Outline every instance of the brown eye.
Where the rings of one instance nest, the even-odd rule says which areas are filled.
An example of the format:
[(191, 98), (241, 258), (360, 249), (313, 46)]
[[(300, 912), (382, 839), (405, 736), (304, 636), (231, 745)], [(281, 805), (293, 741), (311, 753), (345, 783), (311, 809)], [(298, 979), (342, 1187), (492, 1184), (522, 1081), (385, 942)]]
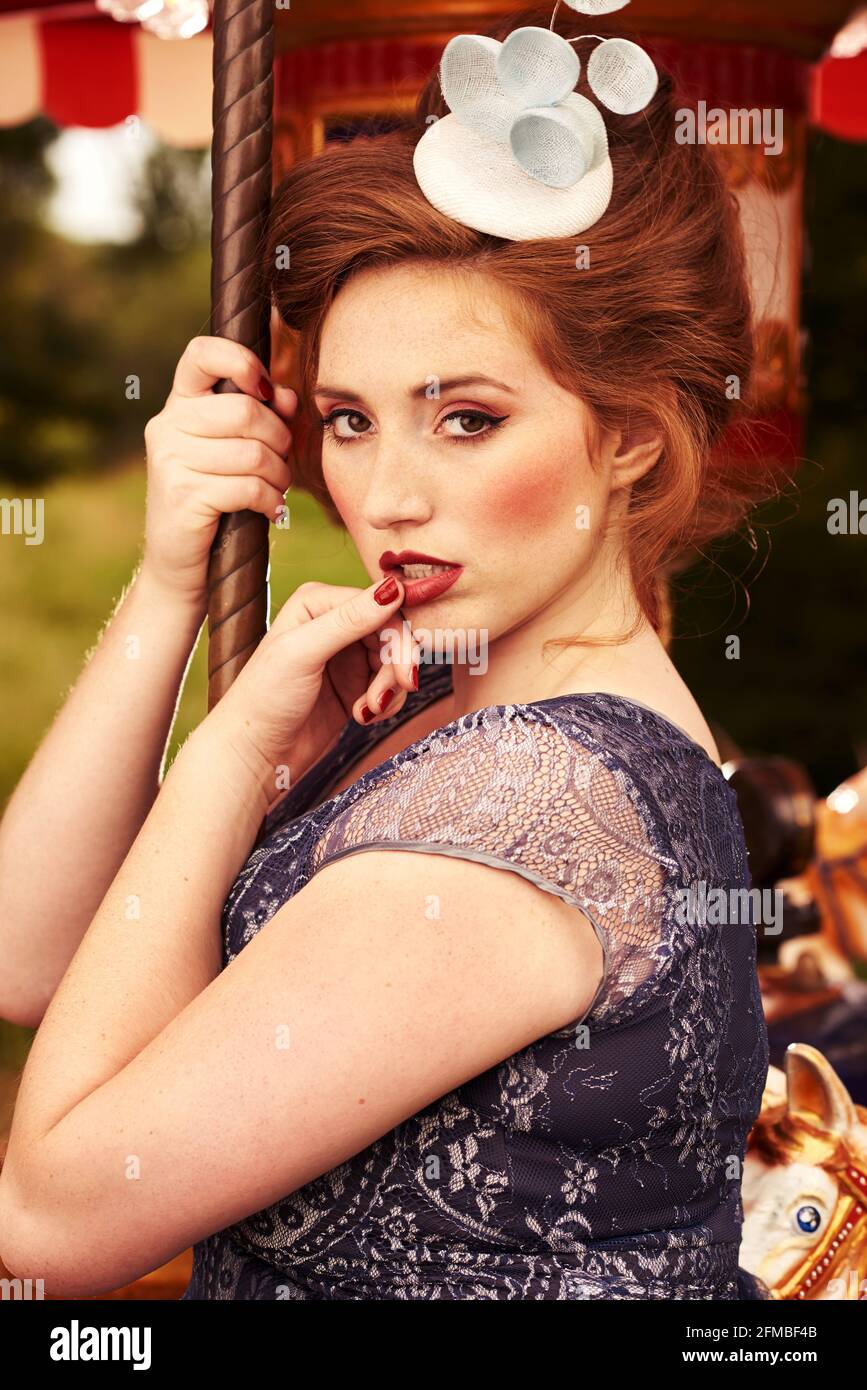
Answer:
[[(323, 428), (329, 431), (338, 441), (356, 437), (369, 431), (370, 421), (361, 412), (345, 409), (340, 411), (335, 411), (323, 421)], [(337, 425), (342, 422), (346, 424), (346, 429), (338, 429)]]
[(458, 417), (462, 430), (466, 433), (477, 433), (480, 429), (484, 429), (486, 423), (485, 418), (479, 415), (468, 414), (464, 414)]
[[(446, 427), (446, 434), (453, 439), (466, 439), (483, 437), (494, 432), (507, 417), (495, 417), (479, 411), (457, 411), (446, 417), (443, 422)], [(452, 425), (460, 428), (447, 428)]]

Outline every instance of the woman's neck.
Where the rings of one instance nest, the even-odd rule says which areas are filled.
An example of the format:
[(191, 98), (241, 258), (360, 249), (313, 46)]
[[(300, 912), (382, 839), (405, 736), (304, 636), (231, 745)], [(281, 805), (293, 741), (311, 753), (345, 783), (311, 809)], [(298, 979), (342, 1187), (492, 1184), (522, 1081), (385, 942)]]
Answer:
[[(483, 643), (484, 631), (466, 634), (466, 652), (453, 655), (454, 718), (485, 706), (533, 701), (561, 694), (603, 690), (622, 694), (635, 693), (653, 671), (674, 670), (656, 633), (644, 616), (622, 566), (596, 567), (595, 572), (553, 599), (544, 608), (493, 641)], [(572, 637), (581, 639), (581, 645), (545, 647), (545, 642)]]

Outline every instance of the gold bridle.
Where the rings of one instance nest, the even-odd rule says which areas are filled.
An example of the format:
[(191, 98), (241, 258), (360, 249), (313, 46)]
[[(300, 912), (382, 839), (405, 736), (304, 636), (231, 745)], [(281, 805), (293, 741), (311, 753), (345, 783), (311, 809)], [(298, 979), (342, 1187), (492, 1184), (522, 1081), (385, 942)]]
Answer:
[(836, 1173), (839, 1186), (839, 1194), (829, 1226), (818, 1245), (810, 1251), (793, 1271), (771, 1289), (771, 1298), (780, 1300), (809, 1299), (828, 1282), (843, 1259), (847, 1257), (860, 1276), (861, 1269), (867, 1266), (867, 1172), (850, 1158)]

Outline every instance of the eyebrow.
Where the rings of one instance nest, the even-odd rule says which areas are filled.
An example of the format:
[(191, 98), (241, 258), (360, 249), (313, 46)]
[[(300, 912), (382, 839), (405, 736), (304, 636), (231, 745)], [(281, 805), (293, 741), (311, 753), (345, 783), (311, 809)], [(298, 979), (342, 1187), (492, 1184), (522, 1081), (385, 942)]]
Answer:
[[(483, 384), (493, 386), (510, 394), (516, 394), (515, 390), (504, 383), (483, 374), (473, 374), (439, 380), (439, 391), (443, 392), (460, 387)], [(350, 390), (327, 385), (323, 383), (317, 383), (313, 390), (314, 395), (323, 395), (362, 403), (363, 399), (360, 395)], [(426, 398), (431, 382), (427, 381), (407, 391), (412, 398)]]

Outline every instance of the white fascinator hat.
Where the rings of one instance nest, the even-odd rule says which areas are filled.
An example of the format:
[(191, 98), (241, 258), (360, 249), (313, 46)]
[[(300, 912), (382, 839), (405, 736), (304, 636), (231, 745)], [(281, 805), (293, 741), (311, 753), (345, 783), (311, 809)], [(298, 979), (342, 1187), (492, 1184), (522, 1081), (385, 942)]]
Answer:
[[(551, 29), (529, 26), (515, 29), (503, 42), (483, 35), (458, 35), (446, 44), (439, 67), (440, 86), (450, 114), (433, 120), (416, 146), (413, 160), (416, 179), (426, 199), (442, 213), (473, 229), (509, 240), (556, 238), (582, 232), (601, 219), (612, 197), (613, 177), (606, 126), (598, 105), (573, 91), (581, 73), (581, 61), (571, 45), (577, 39), (599, 39), (586, 64), (586, 81), (596, 99), (611, 112), (629, 114), (642, 110), (656, 93), (659, 74), (646, 51), (630, 40), (581, 34), (568, 41)], [(577, 13), (596, 16), (622, 9), (630, 0), (564, 0)]]

